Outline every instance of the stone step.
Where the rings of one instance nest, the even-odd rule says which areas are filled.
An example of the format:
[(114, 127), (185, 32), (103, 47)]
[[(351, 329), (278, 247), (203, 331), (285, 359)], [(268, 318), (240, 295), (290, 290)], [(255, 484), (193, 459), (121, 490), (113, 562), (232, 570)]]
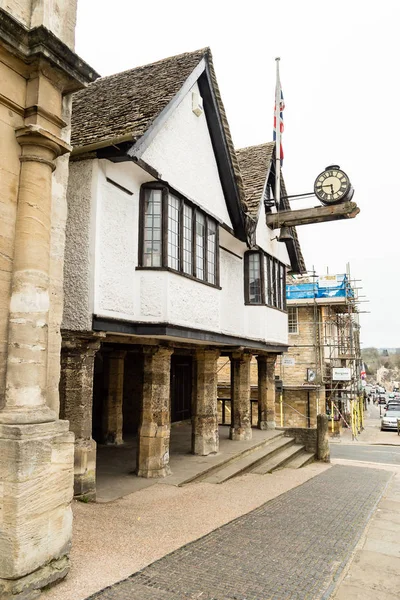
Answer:
[[(208, 467), (202, 468), (201, 472), (187, 478), (183, 481), (180, 481), (178, 485), (181, 486), (196, 482), (204, 481), (212, 474), (225, 468), (234, 462), (238, 461), (263, 449), (270, 446), (279, 440), (283, 439), (284, 434), (283, 432), (275, 431), (269, 437), (251, 445), (236, 453), (232, 454), (225, 458), (222, 456), (215, 456), (215, 462)], [(239, 444), (243, 442), (229, 442), (233, 444)], [(247, 445), (250, 442), (246, 442)]]
[(303, 467), (315, 461), (315, 455), (312, 453), (304, 451), (297, 456), (293, 459), (288, 462), (285, 466), (285, 468), (289, 468), (298, 469)]
[(268, 459), (273, 460), (273, 457), (284, 449), (289, 449), (294, 443), (294, 438), (285, 437), (281, 437), (245, 456), (242, 455), (235, 460), (205, 477), (201, 481), (208, 483), (220, 484), (234, 477), (249, 471), (251, 471), (258, 465)]
[(304, 446), (299, 444), (293, 444), (289, 447), (284, 449), (271, 458), (264, 461), (253, 469), (250, 471), (253, 473), (262, 474), (266, 474), (283, 467), (290, 461), (295, 458), (304, 451)]

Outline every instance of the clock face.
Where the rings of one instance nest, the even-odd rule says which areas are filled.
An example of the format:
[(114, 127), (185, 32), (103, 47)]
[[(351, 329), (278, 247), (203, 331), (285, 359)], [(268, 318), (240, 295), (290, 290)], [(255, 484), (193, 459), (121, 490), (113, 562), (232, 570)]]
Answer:
[(314, 192), (318, 199), (327, 204), (339, 202), (348, 194), (351, 186), (348, 178), (346, 174), (338, 168), (334, 166), (332, 166), (320, 174), (317, 178), (314, 185)]

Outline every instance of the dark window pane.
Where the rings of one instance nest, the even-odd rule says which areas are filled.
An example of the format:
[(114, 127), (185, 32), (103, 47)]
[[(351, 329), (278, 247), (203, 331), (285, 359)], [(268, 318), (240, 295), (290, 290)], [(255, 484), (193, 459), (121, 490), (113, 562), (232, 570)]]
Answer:
[(250, 303), (255, 304), (261, 304), (262, 300), (261, 283), (260, 254), (253, 253), (248, 255), (249, 290), (248, 296)]
[(170, 195), (168, 197), (168, 266), (176, 270), (179, 270), (179, 261), (180, 257), (179, 248), (179, 239), (180, 229), (179, 225), (180, 213), (180, 200), (174, 196)]
[(217, 283), (216, 282), (216, 225), (214, 221), (208, 219), (207, 244), (207, 281), (213, 284)]
[(200, 213), (196, 213), (196, 277), (203, 280), (204, 278), (204, 251), (205, 243), (204, 245), (205, 235), (205, 219), (204, 215)]
[(147, 190), (145, 194), (145, 226), (144, 237), (143, 260), (143, 265), (150, 267), (157, 267), (161, 266), (161, 246), (160, 242), (161, 238), (161, 210), (162, 194), (161, 190)]

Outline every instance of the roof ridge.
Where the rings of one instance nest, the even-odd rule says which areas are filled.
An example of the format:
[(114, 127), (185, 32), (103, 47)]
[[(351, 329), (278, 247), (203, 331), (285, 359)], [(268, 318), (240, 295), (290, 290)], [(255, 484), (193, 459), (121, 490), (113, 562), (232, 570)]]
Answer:
[(156, 65), (186, 56), (201, 54), (204, 56), (210, 52), (210, 47), (205, 47), (200, 49), (189, 52), (185, 52), (175, 55), (170, 56), (159, 60), (144, 64), (108, 75), (102, 76), (92, 83), (90, 86), (94, 83), (99, 83), (109, 79), (115, 78), (125, 74), (152, 66)]
[(259, 144), (252, 145), (240, 148), (235, 149), (236, 152), (239, 152), (251, 149), (264, 147), (268, 146), (275, 145), (275, 141), (269, 141), (271, 142), (266, 142)]

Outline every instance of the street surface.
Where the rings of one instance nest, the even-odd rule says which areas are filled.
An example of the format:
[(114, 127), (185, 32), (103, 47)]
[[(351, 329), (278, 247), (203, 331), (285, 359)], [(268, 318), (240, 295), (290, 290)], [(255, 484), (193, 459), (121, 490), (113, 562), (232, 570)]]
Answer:
[(331, 459), (346, 459), (374, 463), (378, 463), (400, 465), (400, 447), (364, 445), (347, 445), (331, 444)]
[(168, 555), (128, 578), (90, 597), (97, 600), (181, 600), (185, 599), (218, 600), (307, 600), (328, 598), (346, 564), (392, 474), (383, 470), (346, 466), (335, 466), (325, 472), (226, 525)]

